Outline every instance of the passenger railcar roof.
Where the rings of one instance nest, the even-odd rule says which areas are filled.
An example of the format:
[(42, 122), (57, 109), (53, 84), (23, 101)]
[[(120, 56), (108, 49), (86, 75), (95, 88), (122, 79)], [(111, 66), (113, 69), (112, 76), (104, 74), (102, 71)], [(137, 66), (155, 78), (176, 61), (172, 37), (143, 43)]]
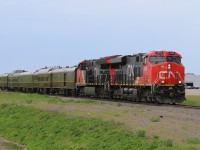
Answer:
[(13, 74), (11, 73), (7, 76), (10, 77), (18, 77), (20, 73), (15, 73)]
[(50, 74), (51, 72), (49, 71), (53, 68), (43, 68), (39, 70), (38, 70), (33, 73), (33, 75), (42, 74)]
[(50, 72), (54, 73), (58, 73), (67, 72), (71, 72), (76, 71), (74, 70), (78, 67), (73, 67), (71, 68), (62, 68), (54, 69)]
[(20, 75), (20, 73), (24, 73), (28, 71), (22, 70), (16, 70), (8, 74), (8, 77), (15, 77)]
[(30, 75), (34, 74), (31, 72), (25, 72), (18, 74), (21, 76)]
[(69, 72), (74, 71), (77, 67), (66, 68), (62, 67), (64, 68), (60, 67), (57, 67), (59, 68), (43, 68), (34, 72), (33, 75), (48, 74), (54, 73)]
[(6, 77), (10, 74), (7, 73), (5, 74), (1, 74), (0, 77)]

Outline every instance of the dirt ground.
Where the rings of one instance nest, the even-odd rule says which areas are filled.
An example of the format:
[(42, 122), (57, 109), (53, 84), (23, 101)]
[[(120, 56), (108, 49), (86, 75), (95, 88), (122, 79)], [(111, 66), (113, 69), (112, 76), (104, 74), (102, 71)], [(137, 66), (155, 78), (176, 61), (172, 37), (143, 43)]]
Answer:
[[(49, 105), (37, 106), (40, 108), (49, 111), (57, 112), (72, 116), (76, 116), (90, 118), (97, 118), (108, 121), (114, 121), (125, 125), (125, 127), (134, 132), (138, 130), (146, 130), (148, 139), (153, 139), (154, 137), (158, 137), (161, 139), (172, 139), (175, 145), (184, 146), (189, 146), (187, 142), (188, 138), (200, 138), (200, 110), (194, 110), (181, 108), (177, 108), (168, 106), (151, 106), (143, 104), (129, 104), (114, 102), (102, 102), (98, 105), (94, 105), (90, 106), (84, 105), (79, 105), (55, 106)], [(200, 144), (193, 145), (199, 149), (200, 149)], [(61, 98), (67, 100), (72, 98)]]
[(186, 95), (193, 95), (200, 96), (200, 89), (186, 89)]
[(0, 150), (21, 150), (19, 149), (24, 150), (26, 150), (26, 148), (16, 143), (9, 141), (4, 138), (0, 137)]
[[(162, 139), (169, 139), (173, 140), (174, 144), (180, 146), (188, 146), (187, 140), (190, 138), (200, 138), (200, 110), (194, 110), (181, 108), (169, 107), (152, 106), (141, 104), (128, 104), (113, 102), (100, 102), (104, 104), (91, 106), (80, 105), (58, 106), (51, 106), (47, 105), (40, 107), (42, 109), (55, 112), (63, 113), (67, 115), (91, 118), (97, 118), (108, 121), (113, 121), (118, 122), (125, 125), (128, 129), (133, 131), (142, 130), (146, 130), (148, 138), (153, 139), (154, 137), (158, 137)], [(190, 90), (186, 89), (186, 95), (200, 95), (200, 89), (192, 89)], [(200, 143), (193, 146), (200, 149)], [(72, 98), (61, 98), (67, 100)], [(151, 121), (156, 120), (158, 121)]]

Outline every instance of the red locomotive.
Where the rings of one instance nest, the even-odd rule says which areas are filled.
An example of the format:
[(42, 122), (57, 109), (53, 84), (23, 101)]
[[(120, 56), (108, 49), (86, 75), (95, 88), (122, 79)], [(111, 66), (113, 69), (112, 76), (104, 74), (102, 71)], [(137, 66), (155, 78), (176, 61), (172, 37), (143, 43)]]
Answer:
[(80, 63), (76, 71), (76, 88), (78, 94), (83, 95), (102, 97), (109, 97), (113, 98), (126, 99), (151, 102), (168, 103), (172, 104), (177, 103), (183, 102), (185, 99), (184, 76), (184, 67), (181, 62), (181, 55), (175, 52), (169, 51), (155, 51), (148, 53), (141, 53), (134, 55), (123, 56), (119, 55), (107, 57), (102, 58), (94, 60), (87, 60)]

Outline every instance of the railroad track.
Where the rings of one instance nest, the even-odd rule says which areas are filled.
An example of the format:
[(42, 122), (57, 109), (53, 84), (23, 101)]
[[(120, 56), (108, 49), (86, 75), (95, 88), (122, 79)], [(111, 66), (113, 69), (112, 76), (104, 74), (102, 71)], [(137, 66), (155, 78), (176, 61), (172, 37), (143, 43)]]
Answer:
[(171, 107), (177, 107), (181, 108), (190, 109), (200, 110), (200, 106), (195, 106), (189, 105), (178, 104), (174, 105), (171, 105)]
[(151, 106), (156, 106), (171, 107), (182, 108), (187, 109), (191, 109), (200, 110), (200, 106), (185, 105), (183, 104), (166, 104), (154, 103), (142, 101), (134, 101), (126, 100), (110, 99), (105, 99), (89, 97), (73, 97), (75, 96), (69, 97), (56, 95), (52, 95), (56, 97), (68, 98), (72, 98), (80, 100), (86, 100), (84, 99), (91, 100), (106, 102), (113, 102), (117, 103), (132, 104), (137, 104)]
[(156, 106), (171, 107), (182, 108), (187, 109), (200, 110), (200, 106), (185, 105), (181, 104), (166, 104), (154, 103), (142, 101), (138, 101), (122, 100), (116, 99), (102, 98), (86, 97), (81, 97), (69, 96), (71, 97), (61, 95), (53, 94), (52, 94), (48, 96), (55, 97), (59, 97), (63, 99), (68, 99), (70, 98), (82, 100), (88, 99), (86, 100), (93, 100), (97, 101), (110, 102), (120, 103), (129, 104), (137, 104), (149, 106)]

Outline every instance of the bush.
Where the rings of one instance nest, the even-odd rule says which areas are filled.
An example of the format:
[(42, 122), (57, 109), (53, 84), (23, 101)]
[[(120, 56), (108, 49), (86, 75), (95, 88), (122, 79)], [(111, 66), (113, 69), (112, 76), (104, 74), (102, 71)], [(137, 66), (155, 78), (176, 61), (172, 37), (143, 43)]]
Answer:
[(136, 135), (141, 138), (147, 137), (146, 136), (146, 131), (142, 130), (140, 130), (136, 132)]
[(117, 106), (120, 107), (123, 105), (121, 103), (117, 103)]
[(200, 139), (198, 138), (188, 138), (187, 141), (188, 144), (200, 144)]
[(164, 141), (164, 144), (168, 147), (172, 147), (173, 145), (173, 141), (171, 139), (167, 139), (169, 140)]
[(160, 118), (158, 117), (153, 117), (155, 118), (151, 118), (150, 121), (153, 122), (160, 122)]

